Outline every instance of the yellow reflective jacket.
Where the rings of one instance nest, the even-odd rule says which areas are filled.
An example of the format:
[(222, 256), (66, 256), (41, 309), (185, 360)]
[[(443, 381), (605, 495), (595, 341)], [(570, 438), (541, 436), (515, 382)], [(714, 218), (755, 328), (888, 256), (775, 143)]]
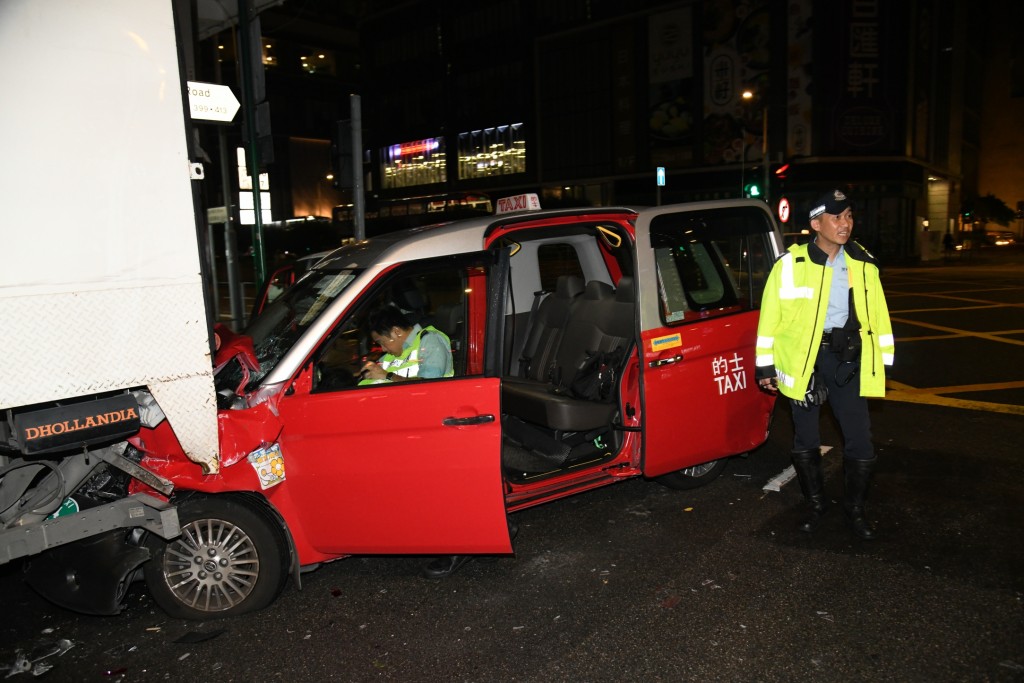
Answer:
[[(777, 261), (768, 278), (761, 305), (756, 344), (756, 378), (776, 377), (781, 394), (797, 400), (803, 399), (812, 373), (823, 333), (832, 279), (826, 265), (827, 255), (814, 244), (794, 245)], [(854, 308), (851, 313), (859, 324), (862, 347), (860, 362), (860, 396), (885, 396), (885, 366), (891, 366), (894, 359), (894, 339), (887, 306), (874, 257), (858, 243), (850, 241), (844, 248)]]

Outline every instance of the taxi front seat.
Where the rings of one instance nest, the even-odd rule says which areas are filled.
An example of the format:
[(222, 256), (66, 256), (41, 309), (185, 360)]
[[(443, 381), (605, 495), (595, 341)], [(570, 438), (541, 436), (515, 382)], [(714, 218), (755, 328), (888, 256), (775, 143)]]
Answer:
[(453, 358), (453, 367), (455, 376), (462, 376), (465, 372), (465, 345), (463, 341), (465, 333), (464, 315), (465, 305), (463, 300), (456, 303), (439, 306), (432, 319), (426, 319), (423, 324), (431, 324), (436, 328), (447, 335), (450, 339)]

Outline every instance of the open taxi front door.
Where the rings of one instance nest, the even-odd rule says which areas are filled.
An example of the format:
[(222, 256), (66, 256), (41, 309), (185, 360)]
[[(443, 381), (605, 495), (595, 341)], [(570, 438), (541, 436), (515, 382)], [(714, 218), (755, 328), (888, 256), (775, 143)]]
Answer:
[(638, 216), (636, 229), (643, 388), (644, 474), (653, 477), (748, 451), (765, 441), (774, 398), (758, 389), (754, 380), (756, 330), (762, 291), (779, 249), (776, 226), (765, 204), (752, 200), (730, 200), (642, 210)]
[[(287, 480), (277, 495), (289, 495), (288, 503), (272, 499), (293, 512), (292, 528), (299, 527), (304, 541), (318, 554), (503, 554), (511, 552), (500, 469), (500, 378), (484, 373), (489, 341), (495, 338), (489, 330), (499, 323), (502, 312), (492, 305), (505, 299), (502, 266), (490, 252), (399, 263), (374, 282), (324, 339), (278, 407), (284, 426), (279, 442), (288, 459)], [(395, 302), (399, 293), (411, 289), (432, 302), (445, 301), (415, 321), (434, 335), (442, 331), (451, 342), (454, 357), (452, 376), (373, 383), (358, 376), (369, 348), (367, 313)]]

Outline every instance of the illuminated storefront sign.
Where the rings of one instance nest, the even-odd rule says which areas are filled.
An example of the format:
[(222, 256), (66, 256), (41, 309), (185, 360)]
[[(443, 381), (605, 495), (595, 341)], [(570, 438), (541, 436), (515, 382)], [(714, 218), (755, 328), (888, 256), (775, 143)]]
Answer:
[(443, 137), (438, 137), (395, 144), (382, 149), (382, 187), (387, 188), (395, 188), (442, 183), (447, 180), (446, 168), (445, 141)]
[(400, 160), (404, 157), (408, 157), (435, 152), (441, 145), (441, 139), (437, 138), (429, 138), (429, 139), (412, 142), (393, 145), (389, 149), (389, 161)]
[[(460, 133), (458, 137), (458, 179), (469, 179), (521, 173), (526, 173), (526, 144), (523, 123), (516, 123)], [(446, 164), (446, 146), (444, 136), (393, 144), (381, 150), (382, 164), (382, 188), (396, 188), (443, 183), (447, 181)]]
[(526, 172), (526, 145), (524, 137), (523, 123), (516, 123), (462, 133), (458, 135), (459, 179), (478, 178)]

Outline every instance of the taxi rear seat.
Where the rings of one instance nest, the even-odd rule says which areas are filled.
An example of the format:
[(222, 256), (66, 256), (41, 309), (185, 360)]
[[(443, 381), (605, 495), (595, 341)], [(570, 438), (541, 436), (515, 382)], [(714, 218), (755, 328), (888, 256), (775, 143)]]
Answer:
[(561, 388), (570, 386), (577, 370), (590, 353), (629, 348), (634, 336), (634, 290), (632, 277), (622, 277), (617, 290), (599, 280), (587, 283), (583, 295), (573, 301), (565, 327), (560, 336), (549, 371), (540, 377), (531, 370), (531, 376), (526, 378), (505, 378), (502, 388), (502, 412), (528, 422), (559, 431), (585, 431), (609, 426), (619, 405), (617, 401), (607, 403), (574, 398), (565, 394)]
[(555, 291), (541, 301), (529, 330), (519, 361), (520, 377), (542, 382), (549, 380), (559, 343), (569, 320), (573, 305), (584, 290), (584, 284), (581, 278), (573, 276), (561, 276), (557, 279)]

